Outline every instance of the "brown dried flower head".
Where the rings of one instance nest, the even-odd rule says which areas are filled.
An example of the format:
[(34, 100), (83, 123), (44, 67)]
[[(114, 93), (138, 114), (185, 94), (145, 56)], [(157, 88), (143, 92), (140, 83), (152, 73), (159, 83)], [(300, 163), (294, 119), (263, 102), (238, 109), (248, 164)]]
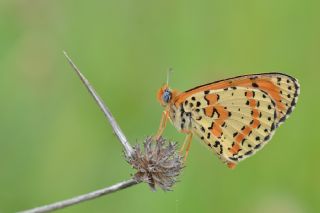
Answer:
[(156, 185), (165, 191), (171, 190), (172, 186), (177, 182), (177, 178), (181, 171), (183, 167), (183, 161), (182, 157), (178, 154), (177, 150), (177, 144), (172, 142), (168, 141), (162, 137), (156, 140), (151, 137), (147, 137), (145, 140), (143, 149), (142, 150), (139, 144), (134, 147), (134, 152), (131, 158), (126, 160), (138, 171), (134, 176), (135, 179), (140, 182), (142, 181), (148, 183), (152, 190), (155, 191)]

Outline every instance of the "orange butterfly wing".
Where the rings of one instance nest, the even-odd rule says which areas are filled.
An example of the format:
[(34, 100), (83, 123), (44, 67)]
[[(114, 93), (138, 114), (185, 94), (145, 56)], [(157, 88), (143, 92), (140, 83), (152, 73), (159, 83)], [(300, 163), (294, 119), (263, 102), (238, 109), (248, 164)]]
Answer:
[(177, 97), (174, 104), (177, 106), (189, 97), (197, 93), (210, 90), (214, 91), (214, 90), (230, 88), (235, 87), (242, 87), (249, 88), (258, 89), (264, 92), (272, 98), (276, 105), (277, 111), (277, 117), (278, 123), (285, 121), (286, 117), (291, 113), (297, 102), (297, 99), (300, 92), (300, 87), (297, 80), (295, 78), (285, 74), (279, 73), (265, 73), (261, 74), (244, 75), (236, 77), (213, 82), (208, 84), (196, 87), (189, 90), (180, 94)]
[(242, 76), (223, 80), (200, 86), (189, 90), (178, 95), (174, 101), (175, 107), (183, 106), (185, 112), (191, 113), (192, 122), (192, 131), (197, 135), (226, 163), (237, 163), (254, 153), (266, 144), (271, 138), (275, 130), (287, 117), (292, 111), (296, 104), (299, 93), (299, 85), (296, 79), (290, 76), (279, 73), (267, 73)]

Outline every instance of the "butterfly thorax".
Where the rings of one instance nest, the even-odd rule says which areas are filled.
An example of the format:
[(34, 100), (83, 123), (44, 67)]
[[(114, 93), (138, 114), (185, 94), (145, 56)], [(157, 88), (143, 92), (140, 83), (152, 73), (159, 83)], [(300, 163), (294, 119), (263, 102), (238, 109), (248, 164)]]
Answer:
[(169, 88), (167, 84), (164, 85), (164, 86), (160, 88), (157, 94), (157, 98), (161, 105), (167, 109), (165, 110), (168, 114), (170, 119), (173, 124), (179, 131), (186, 132), (191, 129), (191, 116), (192, 116), (190, 111), (187, 112), (181, 103), (177, 104), (176, 100), (177, 101), (180, 93), (176, 90), (173, 90)]

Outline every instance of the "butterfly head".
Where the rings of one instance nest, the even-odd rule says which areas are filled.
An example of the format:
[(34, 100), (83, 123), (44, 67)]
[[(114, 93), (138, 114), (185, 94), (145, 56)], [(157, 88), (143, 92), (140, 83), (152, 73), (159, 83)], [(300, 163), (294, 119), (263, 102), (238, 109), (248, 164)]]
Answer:
[(157, 93), (157, 98), (161, 105), (165, 107), (166, 106), (171, 103), (173, 99), (175, 96), (176, 92), (174, 90), (170, 89), (168, 85), (166, 84), (160, 88)]
[(166, 84), (165, 84), (158, 90), (157, 94), (157, 98), (160, 103), (163, 107), (165, 107), (169, 104), (171, 104), (176, 97), (178, 93), (176, 90), (173, 90), (169, 88), (169, 78), (172, 71), (172, 70), (170, 67), (167, 73), (167, 80)]

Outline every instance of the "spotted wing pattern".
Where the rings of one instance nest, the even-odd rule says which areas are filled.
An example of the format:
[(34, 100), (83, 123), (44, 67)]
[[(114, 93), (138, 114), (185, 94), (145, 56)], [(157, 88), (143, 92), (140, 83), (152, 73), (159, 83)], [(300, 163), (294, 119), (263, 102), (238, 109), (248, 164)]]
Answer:
[(236, 163), (253, 154), (260, 149), (270, 140), (275, 130), (287, 117), (292, 111), (296, 103), (299, 92), (299, 85), (295, 79), (287, 75), (276, 73), (270, 73), (266, 74), (262, 74), (243, 76), (220, 81), (194, 88), (179, 95), (175, 104), (182, 104), (185, 111), (191, 113), (191, 127), (193, 132), (197, 135), (218, 155), (220, 159), (227, 163), (231, 162)]

